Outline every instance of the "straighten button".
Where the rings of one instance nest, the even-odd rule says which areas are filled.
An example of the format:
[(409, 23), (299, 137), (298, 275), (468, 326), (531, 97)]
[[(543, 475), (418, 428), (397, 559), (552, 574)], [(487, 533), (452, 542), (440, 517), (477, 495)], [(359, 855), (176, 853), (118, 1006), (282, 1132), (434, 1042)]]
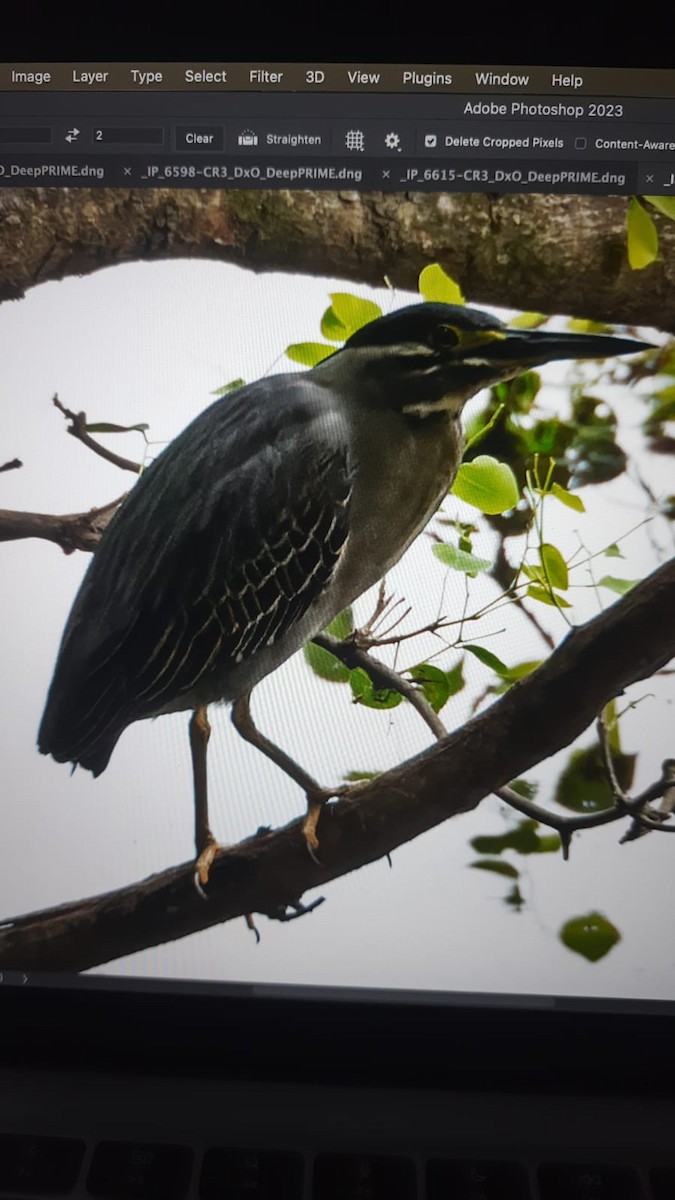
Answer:
[(175, 131), (175, 140), (176, 150), (189, 151), (218, 151), (223, 149), (223, 128), (219, 126), (176, 126)]

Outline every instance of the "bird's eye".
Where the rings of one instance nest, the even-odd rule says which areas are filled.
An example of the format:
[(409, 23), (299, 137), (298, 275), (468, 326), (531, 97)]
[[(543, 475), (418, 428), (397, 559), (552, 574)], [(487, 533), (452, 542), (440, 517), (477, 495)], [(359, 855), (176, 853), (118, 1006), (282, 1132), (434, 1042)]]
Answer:
[(455, 347), (459, 342), (459, 337), (455, 329), (448, 325), (443, 324), (436, 327), (433, 332), (432, 339), (435, 346), (440, 349), (446, 350)]

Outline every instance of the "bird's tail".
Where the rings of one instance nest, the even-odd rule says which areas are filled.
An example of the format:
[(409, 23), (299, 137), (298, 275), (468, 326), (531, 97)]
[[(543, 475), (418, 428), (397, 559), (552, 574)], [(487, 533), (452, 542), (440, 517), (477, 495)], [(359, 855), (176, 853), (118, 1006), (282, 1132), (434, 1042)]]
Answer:
[(40, 753), (51, 756), (59, 763), (69, 762), (91, 771), (95, 777), (105, 770), (125, 725), (117, 723), (107, 726), (97, 726), (94, 713), (90, 706), (84, 705), (79, 697), (72, 702), (55, 686), (56, 678), (49, 694), (38, 732), (37, 742)]

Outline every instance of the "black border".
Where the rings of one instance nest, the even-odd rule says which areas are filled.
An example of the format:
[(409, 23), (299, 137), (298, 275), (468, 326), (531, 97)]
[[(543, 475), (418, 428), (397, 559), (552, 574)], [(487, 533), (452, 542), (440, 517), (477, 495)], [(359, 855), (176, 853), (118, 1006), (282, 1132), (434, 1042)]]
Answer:
[(129, 1071), (235, 1079), (406, 1087), (514, 1090), (672, 1095), (675, 1085), (675, 1042), (672, 1016), (661, 1014), (522, 1008), (502, 1009), (477, 1003), (437, 1009), (430, 1006), (274, 999), (255, 996), (226, 997), (96, 990), (74, 987), (70, 989), (0, 988), (0, 1063), (9, 1066)]

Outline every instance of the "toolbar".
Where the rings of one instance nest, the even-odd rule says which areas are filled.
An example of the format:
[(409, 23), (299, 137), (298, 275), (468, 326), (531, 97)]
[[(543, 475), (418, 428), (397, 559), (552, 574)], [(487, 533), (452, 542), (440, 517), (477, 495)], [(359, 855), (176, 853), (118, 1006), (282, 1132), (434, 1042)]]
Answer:
[[(247, 115), (228, 120), (205, 114), (201, 119), (79, 116), (45, 121), (35, 117), (0, 117), (0, 147), (23, 153), (47, 150), (53, 153), (77, 151), (103, 155), (114, 148), (125, 154), (147, 155), (148, 150), (175, 154), (178, 158), (223, 153), (256, 158), (267, 156), (327, 158), (421, 157), (428, 160), (515, 157), (535, 160), (542, 158), (614, 161), (647, 159), (675, 163), (675, 104), (667, 122), (615, 120), (615, 103), (577, 105), (558, 104), (553, 115), (510, 119), (499, 116), (448, 120), (432, 117), (416, 121), (401, 119), (329, 119)], [(589, 119), (589, 106), (610, 115)], [(541, 103), (526, 106), (539, 114)]]
[(432, 93), (498, 93), (675, 97), (675, 70), (620, 68), (578, 68), (459, 65), (294, 63), (62, 63), (0, 64), (0, 91), (77, 92), (151, 92), (155, 91), (300, 92)]

